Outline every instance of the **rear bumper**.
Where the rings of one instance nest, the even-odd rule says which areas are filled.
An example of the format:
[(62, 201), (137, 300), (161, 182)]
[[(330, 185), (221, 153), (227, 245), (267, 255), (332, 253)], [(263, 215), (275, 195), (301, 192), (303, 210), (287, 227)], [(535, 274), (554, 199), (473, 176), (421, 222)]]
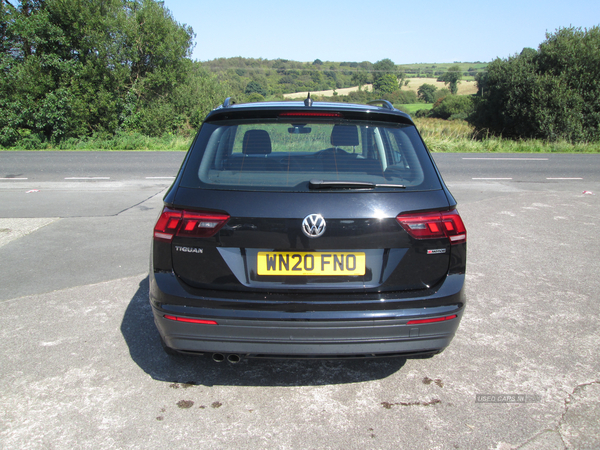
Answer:
[(459, 323), (460, 318), (440, 323), (416, 326), (406, 325), (406, 321), (334, 322), (300, 324), (283, 321), (264, 322), (243, 320), (227, 320), (219, 321), (219, 325), (200, 325), (177, 322), (165, 319), (160, 311), (154, 310), (155, 322), (167, 346), (179, 351), (202, 353), (231, 353), (254, 357), (279, 356), (332, 356), (365, 356), (437, 353), (449, 345)]
[[(379, 299), (365, 301), (358, 305), (345, 302), (337, 303), (335, 308), (317, 308), (311, 311), (309, 302), (298, 302), (304, 306), (282, 310), (269, 309), (267, 304), (253, 308), (223, 308), (223, 298), (214, 299), (214, 308), (206, 308), (211, 302), (207, 297), (195, 298), (179, 284), (175, 278), (167, 274), (151, 274), (150, 300), (156, 325), (162, 338), (167, 346), (177, 351), (201, 353), (233, 353), (246, 356), (324, 357), (405, 355), (440, 352), (449, 345), (457, 329), (465, 307), (463, 287), (465, 275), (450, 275), (437, 289), (426, 296), (396, 299), (389, 293)], [(181, 318), (208, 319), (216, 321), (218, 325), (195, 324), (165, 319), (165, 315)], [(451, 316), (456, 315), (454, 319), (424, 324), (409, 324), (409, 321)], [(193, 306), (200, 299), (203, 306)], [(347, 304), (348, 309), (339, 308)]]

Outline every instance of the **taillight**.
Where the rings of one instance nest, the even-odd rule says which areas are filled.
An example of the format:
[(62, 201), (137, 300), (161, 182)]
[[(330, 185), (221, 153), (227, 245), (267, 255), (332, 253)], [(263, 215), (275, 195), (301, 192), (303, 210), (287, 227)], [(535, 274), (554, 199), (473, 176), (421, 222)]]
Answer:
[(204, 238), (214, 236), (225, 224), (229, 220), (230, 216), (226, 214), (208, 213), (171, 209), (165, 207), (154, 228), (154, 238), (161, 241), (170, 242), (174, 236), (195, 237)]
[(398, 215), (396, 219), (399, 223), (413, 238), (421, 240), (423, 239), (448, 238), (452, 244), (466, 243), (466, 230), (463, 222), (460, 216), (456, 210), (451, 211), (420, 213), (404, 214)]

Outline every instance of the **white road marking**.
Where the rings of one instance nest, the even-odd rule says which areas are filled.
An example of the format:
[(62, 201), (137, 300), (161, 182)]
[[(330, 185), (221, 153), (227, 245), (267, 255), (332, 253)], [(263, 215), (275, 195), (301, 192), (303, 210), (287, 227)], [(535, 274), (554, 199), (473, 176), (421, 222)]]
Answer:
[(528, 161), (546, 161), (549, 159), (547, 158), (528, 158), (508, 157), (464, 157), (463, 160), (507, 160)]
[(0, 178), (0, 180), (6, 180), (10, 181), (17, 180), (28, 180), (28, 178), (21, 178), (7, 177), (4, 177)]
[(63, 179), (68, 180), (108, 180), (111, 178), (109, 177), (66, 177)]

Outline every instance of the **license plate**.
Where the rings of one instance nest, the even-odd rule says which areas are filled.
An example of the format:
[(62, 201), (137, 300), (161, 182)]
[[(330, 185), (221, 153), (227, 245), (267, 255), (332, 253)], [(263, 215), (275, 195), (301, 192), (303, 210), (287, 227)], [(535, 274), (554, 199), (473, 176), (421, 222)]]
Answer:
[(295, 275), (299, 276), (306, 275), (329, 276), (335, 275), (350, 276), (361, 276), (365, 274), (366, 261), (365, 253), (359, 252), (259, 252), (257, 258), (257, 267), (258, 275)]

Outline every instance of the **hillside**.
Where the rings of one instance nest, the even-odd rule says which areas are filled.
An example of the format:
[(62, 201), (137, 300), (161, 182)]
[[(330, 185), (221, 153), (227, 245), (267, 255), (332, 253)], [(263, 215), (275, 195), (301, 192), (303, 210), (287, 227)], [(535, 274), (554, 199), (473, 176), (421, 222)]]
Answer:
[[(410, 78), (408, 86), (402, 87), (402, 91), (412, 91), (416, 93), (419, 87), (424, 84), (430, 84), (435, 86), (439, 89), (446, 87), (444, 83), (434, 78)], [(471, 95), (477, 93), (477, 87), (475, 81), (468, 81), (462, 81), (458, 86), (458, 95)], [(306, 98), (308, 91), (285, 94), (283, 94), (284, 99)], [(357, 86), (346, 88), (336, 89), (337, 95), (347, 95), (351, 92), (359, 91), (359, 86)], [(311, 94), (328, 97), (333, 96), (334, 90), (313, 91)], [(370, 84), (361, 87), (366, 91), (372, 91), (372, 85)]]
[(393, 75), (403, 82), (409, 81), (407, 86), (401, 89), (416, 91), (421, 84), (426, 83), (440, 87), (444, 87), (443, 83), (436, 81), (438, 77), (443, 76), (449, 67), (458, 65), (463, 80), (459, 86), (459, 94), (470, 94), (476, 92), (473, 81), (476, 75), (485, 71), (487, 63), (476, 62), (472, 63), (417, 64), (397, 65), (388, 59), (372, 63), (368, 61), (358, 62), (335, 62), (316, 60), (312, 62), (300, 62), (282, 59), (272, 60), (237, 57), (233, 58), (221, 58), (200, 63), (202, 67), (212, 73), (227, 86), (234, 96), (247, 101), (252, 94), (252, 100), (286, 98), (294, 98), (293, 94), (302, 95), (309, 91), (328, 96), (333, 95), (334, 89), (339, 96), (357, 90), (359, 85), (365, 86), (374, 82), (377, 78), (387, 74)]

